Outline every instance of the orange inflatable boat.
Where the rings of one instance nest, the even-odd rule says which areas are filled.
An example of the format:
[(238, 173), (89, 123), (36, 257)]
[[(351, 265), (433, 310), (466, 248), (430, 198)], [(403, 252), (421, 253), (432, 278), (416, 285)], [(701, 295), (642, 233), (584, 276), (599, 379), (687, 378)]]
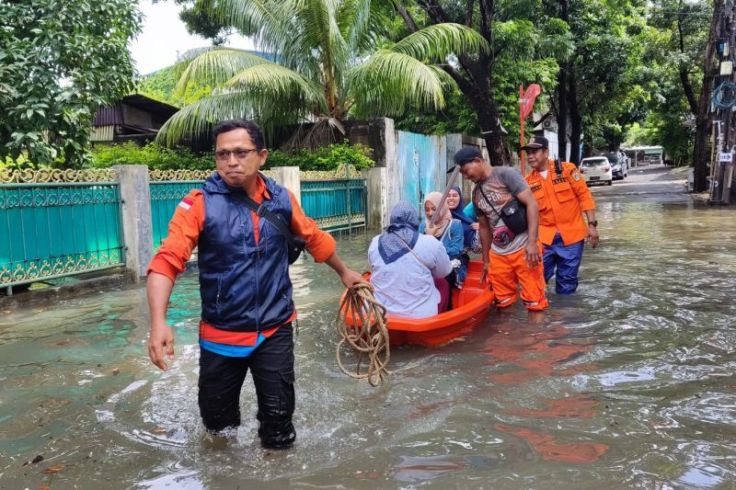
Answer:
[(479, 283), (482, 270), (482, 263), (478, 261), (471, 261), (468, 268), (468, 273), (462, 289), (452, 291), (452, 301), (453, 309), (429, 318), (418, 319), (402, 317), (388, 316), (388, 325), (390, 344), (395, 345), (409, 344), (430, 347), (440, 346), (468, 333), (485, 320), (494, 300), (494, 296), (488, 285)]

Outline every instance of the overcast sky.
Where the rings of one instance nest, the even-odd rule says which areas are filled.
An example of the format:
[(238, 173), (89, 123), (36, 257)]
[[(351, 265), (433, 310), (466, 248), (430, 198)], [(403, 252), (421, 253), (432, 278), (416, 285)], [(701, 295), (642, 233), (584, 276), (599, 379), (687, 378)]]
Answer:
[[(151, 0), (140, 0), (140, 8), (144, 16), (141, 35), (131, 42), (130, 49), (139, 73), (144, 75), (173, 64), (177, 57), (177, 53), (183, 53), (190, 49), (210, 45), (209, 41), (199, 36), (189, 34), (179, 16), (179, 7), (173, 1), (169, 0), (153, 4)], [(232, 36), (227, 44), (252, 50), (253, 46), (249, 40), (240, 36)]]

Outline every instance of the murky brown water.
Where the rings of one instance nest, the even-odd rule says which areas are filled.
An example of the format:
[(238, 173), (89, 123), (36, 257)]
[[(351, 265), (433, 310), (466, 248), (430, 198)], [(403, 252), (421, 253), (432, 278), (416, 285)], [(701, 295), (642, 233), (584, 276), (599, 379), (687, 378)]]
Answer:
[[(683, 205), (610, 201), (599, 203), (603, 247), (586, 253), (579, 295), (566, 298), (552, 297), (553, 308), (543, 317), (531, 319), (519, 308), (489, 317), (487, 324), (469, 337), (439, 349), (404, 348), (393, 351), (391, 382), (377, 389), (344, 377), (334, 362), (335, 333), (332, 324), (341, 287), (330, 269), (310, 263), (293, 267), (301, 323), (297, 346), (297, 448), (283, 453), (266, 453), (257, 446), (254, 394), (249, 377), (243, 394), (244, 422), (230, 446), (211, 447), (204, 436), (196, 405), (198, 296), (195, 276), (184, 277), (176, 287), (170, 321), (177, 326), (177, 359), (171, 371), (160, 374), (148, 362), (144, 349), (148, 326), (143, 289), (110, 292), (27, 311), (4, 311), (0, 324), (0, 487), (5, 488), (214, 488), (510, 488), (736, 488), (736, 305), (736, 211)], [(340, 249), (354, 267), (364, 269), (368, 237), (340, 240)], [(24, 466), (39, 454), (44, 460)]]

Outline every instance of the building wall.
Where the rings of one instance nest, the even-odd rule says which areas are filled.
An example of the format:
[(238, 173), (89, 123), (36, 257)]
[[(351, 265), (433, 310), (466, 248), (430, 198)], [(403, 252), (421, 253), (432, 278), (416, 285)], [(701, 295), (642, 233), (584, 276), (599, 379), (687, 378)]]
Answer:
[(122, 105), (124, 123), (128, 125), (137, 126), (144, 128), (153, 128), (153, 124), (151, 114), (147, 112), (125, 104)]
[(95, 127), (91, 128), (90, 141), (94, 143), (97, 142), (113, 142), (114, 138), (114, 126), (110, 125), (103, 126)]

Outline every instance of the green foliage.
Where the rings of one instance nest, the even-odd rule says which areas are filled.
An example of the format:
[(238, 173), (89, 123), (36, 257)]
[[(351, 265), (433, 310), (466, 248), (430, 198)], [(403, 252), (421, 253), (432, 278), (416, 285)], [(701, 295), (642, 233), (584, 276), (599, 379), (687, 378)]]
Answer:
[[(216, 18), (221, 19), (223, 29), (234, 29), (255, 39), (259, 49), (274, 55), (274, 60), (268, 60), (244, 50), (217, 47), (198, 53), (187, 62), (177, 88), (182, 92), (192, 83), (215, 87), (211, 95), (183, 108), (161, 129), (160, 140), (170, 146), (188, 135), (201, 134), (214, 121), (247, 115), (267, 125), (300, 123), (310, 116), (313, 120), (341, 120), (351, 115), (399, 115), (410, 109), (434, 111), (445, 107), (444, 88), (455, 83), (437, 64), (446, 63), (450, 56), (459, 53), (475, 54), (489, 51), (488, 43), (475, 31), (462, 25), (448, 23), (431, 26), (391, 43), (383, 37), (390, 23), (386, 16), (387, 2), (364, 0), (263, 0), (256, 2), (241, 0), (223, 0), (217, 3)], [(184, 1), (187, 5), (198, 2)]]
[(28, 160), (24, 155), (20, 155), (19, 157), (14, 159), (7, 155), (5, 158), (0, 158), (0, 169), (22, 170), (27, 169), (47, 169), (52, 167), (44, 164), (36, 164)]
[(133, 90), (133, 66), (128, 49), (128, 42), (139, 30), (140, 16), (135, 3), (124, 0), (26, 0), (18, 2), (4, 2), (0, 11), (0, 157), (10, 156), (13, 161), (23, 156), (37, 164), (59, 164), (78, 168), (85, 164), (92, 116), (97, 107), (109, 103)]
[(658, 0), (650, 3), (646, 24), (637, 37), (641, 40), (641, 51), (638, 84), (644, 94), (644, 108), (647, 116), (641, 119), (641, 124), (632, 129), (626, 137), (629, 144), (662, 145), (668, 157), (679, 164), (691, 162), (694, 148), (694, 113), (686, 95), (683, 79), (688, 81), (696, 100), (702, 90), (704, 55), (712, 12), (712, 3), (707, 0), (696, 0), (688, 3), (672, 0)]
[(297, 166), (302, 170), (334, 170), (343, 165), (353, 165), (357, 170), (371, 168), (375, 163), (371, 158), (371, 148), (358, 144), (352, 145), (346, 141), (338, 144), (334, 144), (312, 150), (302, 149), (288, 152), (276, 150), (270, 152), (267, 162), (267, 167)]
[(408, 111), (403, 115), (395, 119), (395, 125), (396, 129), (426, 134), (440, 134), (457, 133), (469, 135), (480, 136), (480, 128), (478, 124), (477, 114), (469, 104), (463, 95), (455, 86), (447, 89), (445, 96), (446, 106), (437, 112), (430, 112)]
[[(210, 153), (198, 155), (185, 148), (166, 148), (154, 142), (141, 147), (131, 142), (122, 144), (93, 146), (91, 153), (91, 165), (95, 168), (105, 168), (115, 165), (147, 165), (150, 169), (171, 170), (202, 170), (215, 169), (214, 156)], [(299, 150), (291, 152), (275, 150), (270, 152), (267, 162), (267, 168), (283, 166), (297, 166), (303, 170), (336, 170), (340, 165), (349, 164), (360, 170), (373, 167), (374, 162), (371, 158), (371, 149), (362, 145), (351, 145), (348, 141), (312, 150)]]
[(209, 96), (212, 92), (211, 86), (192, 83), (182, 93), (176, 90), (177, 82), (181, 74), (174, 65), (173, 67), (164, 68), (141, 78), (138, 83), (138, 92), (151, 98), (179, 107), (191, 104), (204, 97)]
[(97, 168), (105, 168), (115, 165), (147, 165), (150, 169), (171, 170), (185, 169), (192, 170), (214, 169), (214, 156), (210, 154), (197, 155), (185, 148), (165, 148), (153, 142), (141, 147), (132, 142), (122, 144), (110, 145), (97, 145), (92, 148), (91, 155), (91, 166)]

